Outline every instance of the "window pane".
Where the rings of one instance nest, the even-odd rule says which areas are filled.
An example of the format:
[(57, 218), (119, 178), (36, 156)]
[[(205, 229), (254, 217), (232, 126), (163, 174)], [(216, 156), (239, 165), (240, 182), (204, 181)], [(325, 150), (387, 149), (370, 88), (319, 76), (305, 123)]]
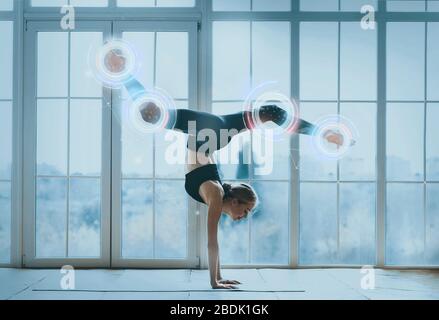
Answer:
[(54, 175), (58, 176), (67, 174), (67, 160), (68, 140), (67, 136), (68, 110), (67, 101), (63, 100), (38, 100), (37, 109), (37, 175)]
[(301, 100), (336, 100), (338, 95), (338, 24), (330, 22), (305, 22), (301, 24), (301, 46), (300, 50), (301, 64), (300, 74), (301, 84)]
[(213, 22), (213, 100), (244, 100), (250, 90), (250, 22)]
[[(185, 175), (185, 155), (187, 143), (187, 135), (177, 132), (165, 131), (167, 132), (155, 134), (156, 147), (155, 154), (155, 169), (156, 177), (161, 178), (178, 178), (183, 179)], [(169, 139), (169, 142), (166, 140)]]
[(300, 241), (299, 260), (301, 265), (307, 265), (330, 264), (337, 263), (337, 185), (333, 183), (302, 183), (300, 195)]
[(37, 6), (52, 7), (58, 7), (69, 4), (68, 3), (68, 0), (31, 0), (31, 5), (37, 7)]
[(2, 71), (0, 73), (0, 99), (12, 99), (13, 83), (13, 23), (9, 21), (0, 21), (0, 34), (2, 41), (2, 45), (0, 48), (0, 67)]
[(0, 263), (4, 263), (6, 264), (10, 263), (11, 253), (11, 182), (0, 182)]
[(108, 5), (108, 0), (70, 0), (70, 5), (80, 7), (107, 7)]
[(439, 83), (439, 43), (437, 40), (439, 37), (439, 23), (428, 23), (428, 29), (427, 36), (428, 34), (427, 51), (427, 94), (428, 100), (432, 100), (439, 101), (439, 89), (438, 91)]
[(376, 104), (368, 103), (342, 103), (340, 106), (341, 115), (351, 120), (358, 131), (359, 139), (354, 147), (352, 147), (347, 155), (339, 161), (340, 167), (340, 180), (374, 180), (376, 176)]
[(302, 11), (338, 11), (338, 0), (300, 0), (300, 7)]
[(439, 119), (439, 104), (427, 104), (427, 124), (426, 155), (426, 160), (427, 180), (439, 181), (439, 144), (436, 137), (439, 137), (439, 127), (437, 124), (437, 119)]
[(426, 264), (433, 265), (439, 265), (439, 184), (427, 184), (427, 210), (426, 233)]
[(67, 87), (68, 79), (68, 60), (69, 56), (68, 49), (68, 33), (64, 32), (40, 32), (38, 35), (38, 76), (37, 80), (38, 94), (39, 97), (66, 97), (68, 93)]
[(188, 33), (182, 32), (161, 32), (157, 34), (157, 59), (156, 63), (157, 65), (156, 86), (165, 90), (175, 99), (188, 99), (189, 87), (189, 54)]
[(0, 102), (0, 150), (2, 150), (0, 156), (0, 180), (11, 180), (12, 153), (12, 103), (10, 102)]
[[(310, 136), (300, 135), (300, 172), (301, 180), (331, 181), (335, 181), (337, 178), (337, 162), (332, 160), (327, 159), (321, 155), (317, 154), (313, 145), (312, 139)], [(301, 103), (300, 114), (301, 118), (307, 121), (315, 124), (322, 117), (329, 115), (337, 114), (337, 104), (333, 103)]]
[(9, 11), (13, 10), (14, 2), (14, 0), (2, 0), (4, 1), (0, 2), (0, 11)]
[(157, 0), (157, 7), (194, 7), (195, 5), (195, 0)]
[[(185, 179), (186, 161), (187, 143), (188, 139), (186, 134), (179, 132), (168, 130), (164, 130), (166, 131), (154, 134), (155, 140), (155, 177), (160, 178), (176, 178)], [(187, 109), (188, 105), (188, 101), (183, 101), (181, 102), (177, 102), (177, 108), (183, 109)]]
[(253, 135), (252, 143), (253, 147), (252, 161), (253, 161), (253, 176), (255, 179), (272, 180), (289, 180), (291, 176), (290, 170), (291, 172), (291, 148), (289, 139), (285, 139), (272, 141), (267, 138), (257, 135)]
[(390, 11), (408, 12), (413, 11), (425, 11), (425, 1), (423, 0), (387, 0), (387, 10)]
[(252, 41), (253, 45), (252, 49), (253, 77), (252, 82), (254, 86), (259, 85), (268, 81), (274, 81), (278, 83), (279, 90), (288, 97), (290, 96), (291, 86), (291, 62), (291, 52), (290, 45), (291, 41), (290, 26), (290, 22), (254, 22), (252, 28)]
[(102, 137), (102, 104), (101, 100), (82, 100), (71, 100), (70, 111), (70, 174), (75, 176), (86, 175), (99, 176), (101, 171), (101, 157), (102, 149), (101, 145)]
[[(135, 50), (137, 57), (140, 61), (139, 62), (140, 67), (138, 72), (136, 76), (137, 80), (141, 82), (146, 88), (151, 88), (155, 86), (155, 75), (153, 71), (155, 68), (155, 32), (124, 32), (123, 37), (124, 41), (128, 42)], [(127, 93), (125, 89), (123, 94), (126, 99), (131, 99)]]
[(122, 188), (122, 256), (125, 258), (140, 258), (149, 259), (153, 258), (153, 185), (151, 181), (131, 180), (124, 180)]
[(37, 178), (36, 195), (36, 257), (42, 258), (66, 257), (66, 251), (67, 199), (67, 179), (45, 179)]
[(387, 179), (393, 181), (422, 181), (424, 178), (423, 172), (424, 164), (424, 105), (419, 103), (392, 103), (387, 105)]
[(380, 0), (341, 0), (341, 11), (356, 11), (360, 12), (362, 7), (367, 5), (368, 6), (373, 6), (377, 12), (378, 8), (378, 1)]
[(363, 30), (359, 22), (346, 22), (341, 24), (341, 42), (340, 55), (341, 63), (340, 67), (341, 95), (341, 100), (375, 100), (377, 96), (377, 35), (376, 30)]
[(438, 12), (439, 10), (439, 1), (437, 0), (430, 0), (426, 1), (428, 2), (428, 11), (434, 12)]
[(156, 258), (171, 259), (183, 259), (187, 257), (187, 236), (188, 199), (184, 189), (184, 181), (175, 181), (169, 182), (161, 181), (157, 181), (155, 192), (155, 224), (156, 230), (155, 234), (156, 248)]
[(117, 0), (117, 5), (120, 7), (194, 7), (195, 5), (195, 0)]
[(375, 225), (376, 221), (375, 216), (376, 201), (375, 190), (375, 185), (371, 183), (342, 183), (340, 186), (340, 227), (340, 250), (339, 255), (340, 263), (344, 264), (373, 265), (376, 263), (375, 254)]
[(100, 179), (70, 179), (70, 186), (69, 211), (69, 257), (100, 257), (101, 247), (100, 235), (101, 229), (100, 184)]
[(122, 127), (122, 171), (123, 177), (130, 178), (148, 178), (153, 176), (153, 135), (142, 135), (136, 132), (127, 125), (123, 124)]
[(251, 0), (242, 0), (238, 1), (234, 0), (212, 0), (212, 6), (214, 11), (250, 11), (251, 9)]
[(120, 7), (154, 7), (155, 5), (155, 0), (117, 0), (117, 5)]
[(425, 49), (425, 23), (405, 22), (387, 23), (387, 96), (388, 100), (424, 100), (424, 93)]
[(92, 46), (99, 46), (103, 42), (102, 33), (96, 32), (73, 32), (71, 35), (71, 66), (70, 70), (71, 74), (71, 96), (76, 97), (102, 97), (102, 88), (89, 72), (88, 57), (89, 51)]
[[(78, 7), (107, 7), (108, 5), (108, 0), (70, 0), (70, 5)], [(69, 4), (68, 0), (31, 0), (31, 5), (37, 7), (39, 6), (44, 7), (58, 7)]]
[(249, 263), (249, 220), (245, 219), (240, 221), (234, 221), (228, 216), (222, 213), (220, 220), (218, 236), (218, 240), (220, 247), (220, 256), (221, 264), (226, 265), (244, 265)]
[(289, 262), (289, 232), (290, 228), (289, 217), (289, 183), (281, 183), (261, 182), (254, 185), (260, 200), (260, 206), (258, 211), (249, 216), (251, 220), (251, 263), (258, 264), (272, 264), (287, 265)]
[(424, 260), (424, 229), (425, 227), (423, 201), (423, 184), (389, 184), (387, 188), (387, 203), (386, 226), (386, 263), (390, 265), (422, 265)]
[(278, 0), (274, 1), (270, 0), (252, 0), (252, 7), (253, 11), (290, 11), (291, 9), (291, 0)]

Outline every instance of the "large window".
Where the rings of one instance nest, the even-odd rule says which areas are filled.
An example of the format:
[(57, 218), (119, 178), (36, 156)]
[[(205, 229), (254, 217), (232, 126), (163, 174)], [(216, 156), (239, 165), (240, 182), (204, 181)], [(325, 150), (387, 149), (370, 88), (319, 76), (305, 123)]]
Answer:
[[(166, 160), (166, 152), (171, 143), (166, 138), (167, 133), (144, 135), (126, 125), (122, 121), (122, 258), (129, 259), (185, 259), (188, 254), (188, 205), (188, 198), (184, 191), (184, 164), (169, 164)], [(135, 47), (138, 52), (142, 52), (142, 59), (139, 79), (146, 88), (159, 88), (166, 91), (170, 96), (174, 97), (179, 108), (188, 108), (189, 94), (189, 37), (187, 32), (139, 32), (123, 32), (123, 39)], [(172, 133), (172, 141), (182, 136), (178, 133)], [(130, 102), (128, 96), (124, 103), (124, 109)], [(184, 150), (186, 144), (179, 146)]]
[[(12, 231), (13, 191), (13, 127), (14, 87), (14, 71), (13, 67), (14, 63), (14, 27), (13, 14), (14, 4), (13, 0), (8, 0), (0, 2), (0, 34), (3, 44), (0, 48), (0, 67), (2, 71), (0, 74), (0, 150), (3, 150), (0, 154), (0, 264), (7, 264), (11, 263), (12, 253)], [(3, 19), (1, 14), (4, 14)]]
[(73, 257), (101, 257), (101, 170), (103, 90), (91, 77), (87, 76), (87, 52), (91, 44), (98, 45), (103, 42), (103, 35), (99, 32), (39, 32), (37, 40), (38, 45), (37, 60), (37, 86), (36, 183), (36, 258)]
[[(0, 78), (0, 150), (2, 150), (0, 154), (0, 264), (6, 264), (10, 262), (11, 256), (11, 229), (12, 207), (12, 165), (13, 113), (13, 21), (0, 21), (0, 34), (3, 44), (0, 48), (0, 65), (1, 69)], [(7, 10), (12, 9), (12, 1), (3, 3), (0, 10)]]
[[(257, 190), (262, 204), (257, 212), (247, 221), (236, 224), (222, 217), (220, 235), (222, 246), (223, 262), (227, 264), (277, 264), (284, 265), (289, 263), (289, 206), (290, 156), (289, 139), (277, 141), (274, 146), (274, 166), (272, 172), (266, 175), (258, 174), (256, 167), (269, 164), (263, 162), (268, 150), (261, 150), (253, 147), (255, 136), (248, 132), (241, 137), (234, 138), (231, 145), (218, 153), (218, 160), (225, 179), (250, 182)], [(251, 90), (270, 81), (275, 82), (277, 90), (289, 98), (291, 91), (291, 31), (290, 22), (284, 21), (230, 22), (214, 21), (213, 26), (213, 87), (213, 112), (217, 114), (235, 113), (243, 110), (244, 101)], [(251, 154), (252, 162), (246, 161), (248, 154)]]
[(439, 47), (436, 40), (439, 34), (439, 24), (419, 22), (392, 22), (387, 25), (387, 131), (387, 214), (386, 263), (390, 265), (433, 265), (439, 263), (439, 253), (437, 223), (438, 212), (437, 207), (437, 187), (439, 167), (439, 153), (438, 144), (434, 142), (438, 132), (437, 127), (434, 123), (438, 113), (438, 96), (437, 91), (439, 63), (438, 53)]
[(349, 119), (353, 122), (359, 134), (358, 145), (343, 159), (336, 161), (316, 152), (311, 142), (311, 137), (301, 136), (300, 195), (300, 217), (299, 262), (306, 265), (345, 264), (375, 264), (376, 170), (376, 142), (377, 56), (377, 33), (373, 30), (363, 30), (359, 22), (303, 22), (300, 26), (300, 82), (301, 116), (306, 120), (315, 123), (331, 115), (340, 115)]

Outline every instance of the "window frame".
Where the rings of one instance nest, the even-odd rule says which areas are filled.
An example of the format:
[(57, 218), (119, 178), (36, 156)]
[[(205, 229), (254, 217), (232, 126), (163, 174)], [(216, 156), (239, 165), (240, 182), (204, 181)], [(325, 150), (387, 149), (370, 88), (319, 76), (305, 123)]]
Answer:
[[(105, 267), (110, 266), (110, 200), (110, 163), (101, 158), (100, 189), (100, 256), (90, 258), (60, 257), (41, 258), (36, 256), (36, 184), (38, 176), (36, 169), (37, 148), (36, 144), (37, 122), (37, 107), (38, 95), (36, 90), (37, 86), (37, 77), (23, 79), (24, 83), (24, 126), (27, 130), (23, 137), (23, 157), (30, 160), (24, 162), (23, 173), (23, 247), (23, 258), (22, 265), (28, 267), (49, 267), (60, 266), (71, 263), (78, 267)], [(102, 39), (108, 37), (111, 31), (111, 23), (104, 21), (85, 21), (77, 22), (75, 30), (64, 30), (57, 28), (59, 21), (30, 21), (26, 24), (25, 39), (26, 53), (24, 57), (24, 64), (25, 70), (37, 71), (38, 41), (38, 32), (57, 32), (68, 33), (69, 45), (70, 47), (71, 32), (81, 31), (90, 32), (102, 32)], [(103, 155), (110, 154), (110, 146), (111, 114), (110, 109), (104, 107), (106, 103), (111, 101), (111, 91), (103, 87), (101, 100), (102, 106), (102, 130), (101, 151)], [(67, 75), (69, 86), (67, 96), (62, 98), (70, 102), (76, 98), (70, 95), (70, 71)], [(67, 190), (71, 189), (69, 185), (72, 177), (68, 171), (60, 178), (67, 178)], [(65, 213), (68, 217), (70, 212), (68, 206)], [(69, 241), (66, 237), (66, 247)], [(66, 235), (70, 232), (66, 228)], [(69, 59), (72, 53), (68, 52)], [(90, 174), (84, 177), (91, 177)], [(72, 141), (67, 141), (68, 145)], [(67, 194), (68, 199), (71, 194)]]
[(5, 99), (12, 103), (12, 156), (11, 175), (9, 180), (5, 180), (11, 182), (11, 223), (10, 256), (9, 263), (0, 263), (0, 267), (20, 267), (22, 254), (21, 250), (22, 242), (21, 234), (22, 218), (22, 197), (21, 180), (22, 174), (21, 170), (22, 158), (21, 140), (22, 136), (22, 126), (21, 122), (22, 112), (22, 102), (20, 98), (22, 95), (22, 60), (23, 52), (22, 48), (23, 44), (23, 9), (21, 1), (15, 1), (12, 11), (0, 11), (0, 21), (8, 21), (12, 22), (13, 32), (13, 62), (12, 83), (12, 95), (11, 99)]

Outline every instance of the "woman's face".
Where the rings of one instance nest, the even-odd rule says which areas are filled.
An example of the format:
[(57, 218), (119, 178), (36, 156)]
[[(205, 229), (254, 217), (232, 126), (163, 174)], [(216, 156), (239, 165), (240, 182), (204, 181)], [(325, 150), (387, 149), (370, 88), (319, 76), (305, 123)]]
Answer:
[(247, 218), (248, 214), (254, 209), (255, 205), (255, 203), (250, 203), (244, 204), (240, 203), (237, 199), (233, 199), (231, 205), (231, 211), (229, 214), (231, 218), (235, 221), (238, 221)]

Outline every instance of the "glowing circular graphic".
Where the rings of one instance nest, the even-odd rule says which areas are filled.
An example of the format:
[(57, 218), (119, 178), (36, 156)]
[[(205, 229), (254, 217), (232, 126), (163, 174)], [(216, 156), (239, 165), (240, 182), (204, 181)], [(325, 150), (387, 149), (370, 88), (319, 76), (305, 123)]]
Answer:
[(313, 145), (315, 150), (318, 154), (331, 159), (339, 160), (346, 156), (358, 139), (358, 132), (352, 122), (348, 119), (339, 115), (330, 115), (322, 118), (316, 122), (316, 128), (313, 134)]
[(122, 118), (124, 125), (140, 135), (155, 133), (157, 133), (166, 129), (174, 129), (176, 118), (176, 107), (174, 101), (167, 93), (160, 89), (154, 89), (154, 90), (146, 93), (135, 100), (135, 101), (124, 106), (122, 110)]
[(298, 108), (296, 103), (277, 89), (277, 82), (268, 82), (254, 89), (247, 97), (243, 105), (244, 122), (247, 128), (259, 133), (266, 138), (277, 140), (288, 138), (295, 130), (298, 124)]
[(105, 86), (112, 88), (119, 88), (123, 86), (123, 83), (130, 79), (130, 77), (135, 76), (140, 67), (138, 58), (136, 53), (129, 43), (121, 40), (111, 40), (102, 46), (97, 48), (91, 48), (89, 55), (89, 64), (95, 78)]

